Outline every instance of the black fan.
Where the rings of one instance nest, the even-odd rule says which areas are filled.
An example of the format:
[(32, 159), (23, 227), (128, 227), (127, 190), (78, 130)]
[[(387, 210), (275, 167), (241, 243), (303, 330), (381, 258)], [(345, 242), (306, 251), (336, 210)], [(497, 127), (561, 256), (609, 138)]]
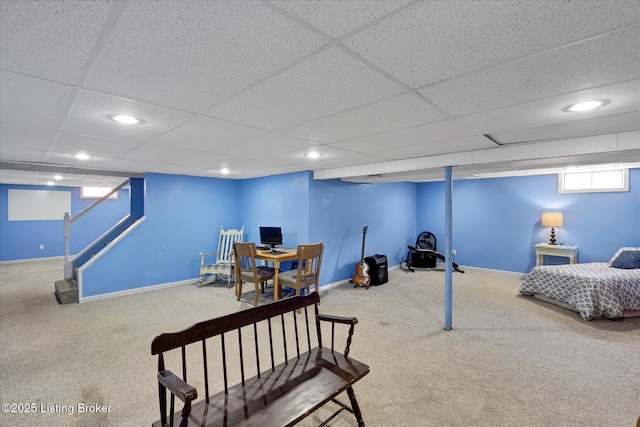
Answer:
[(430, 232), (421, 232), (418, 237), (416, 241), (416, 249), (426, 249), (436, 251), (437, 249), (437, 241), (435, 235)]

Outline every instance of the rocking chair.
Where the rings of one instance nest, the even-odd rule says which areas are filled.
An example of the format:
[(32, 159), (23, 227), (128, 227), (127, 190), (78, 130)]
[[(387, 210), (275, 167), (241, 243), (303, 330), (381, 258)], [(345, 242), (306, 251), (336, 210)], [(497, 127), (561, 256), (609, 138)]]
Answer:
[[(233, 244), (236, 242), (243, 242), (244, 226), (239, 230), (235, 229), (224, 230), (222, 226), (220, 228), (220, 235), (218, 245), (218, 250), (215, 252), (200, 252), (201, 261), (200, 268), (200, 280), (198, 286), (203, 286), (205, 275), (214, 275), (214, 282), (218, 280), (218, 275), (222, 275), (227, 277), (227, 286), (230, 286), (234, 268), (233, 265)], [(215, 262), (211, 264), (205, 264), (205, 257), (216, 256)]]

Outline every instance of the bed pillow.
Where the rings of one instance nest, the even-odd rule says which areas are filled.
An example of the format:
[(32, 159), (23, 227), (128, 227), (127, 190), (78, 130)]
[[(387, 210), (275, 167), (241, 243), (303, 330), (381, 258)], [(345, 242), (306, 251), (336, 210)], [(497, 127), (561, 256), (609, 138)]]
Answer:
[(625, 269), (635, 269), (640, 268), (640, 248), (634, 247), (624, 247), (620, 248), (608, 263), (611, 267)]

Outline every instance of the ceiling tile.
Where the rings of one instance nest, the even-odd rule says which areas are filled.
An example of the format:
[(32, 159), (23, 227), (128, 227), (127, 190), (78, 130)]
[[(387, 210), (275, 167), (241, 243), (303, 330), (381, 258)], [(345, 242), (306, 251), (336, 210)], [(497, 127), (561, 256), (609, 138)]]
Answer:
[(12, 170), (2, 169), (0, 172), (0, 183), (5, 184), (31, 184), (36, 176), (37, 172), (23, 171)]
[(292, 151), (291, 152), (283, 153), (277, 156), (278, 161), (281, 162), (300, 166), (305, 170), (311, 170), (317, 168), (326, 168), (332, 166), (326, 166), (334, 160), (348, 157), (355, 158), (353, 152), (332, 146), (322, 145), (312, 150), (320, 153), (320, 158), (312, 159), (305, 156), (309, 151), (308, 149)]
[(294, 23), (261, 2), (247, 1), (196, 1), (186, 2), (137, 0), (128, 3), (104, 52), (100, 55), (87, 83), (88, 88), (196, 112), (212, 105), (263, 77), (280, 69), (324, 44), (324, 40), (301, 26)]
[(390, 1), (386, 0), (369, 1), (353, 0), (348, 1), (332, 0), (325, 0), (321, 2), (315, 0), (283, 1), (277, 0), (270, 2), (304, 20), (324, 33), (335, 39), (380, 17), (407, 2), (407, 0)]
[(180, 124), (180, 125), (157, 137), (150, 140), (149, 143), (159, 145), (173, 147), (182, 147), (187, 149), (211, 152), (223, 152), (228, 147), (238, 142), (252, 138), (265, 133), (265, 131), (250, 127), (240, 125), (204, 116), (197, 116)]
[(404, 89), (372, 70), (339, 49), (334, 47), (327, 50), (222, 104), (208, 111), (208, 115), (277, 132), (285, 128), (356, 107), (403, 92)]
[(346, 40), (343, 44), (412, 88), (416, 88), (482, 69), (596, 35), (638, 21), (638, 2), (628, 1), (586, 2), (530, 1), (486, 1), (438, 1), (420, 2)]
[[(76, 133), (111, 139), (122, 139), (139, 142), (143, 142), (158, 135), (192, 116), (192, 114), (176, 110), (117, 97), (89, 91), (81, 91), (64, 127), (65, 132)], [(107, 117), (119, 114), (126, 114), (142, 120), (141, 124), (127, 125), (116, 122)]]
[(73, 87), (4, 71), (0, 71), (0, 109), (2, 116), (2, 123), (6, 123), (23, 126), (57, 130), (61, 121), (64, 117), (74, 93)]
[(468, 136), (470, 137), (459, 138), (402, 147), (390, 147), (380, 150), (373, 150), (370, 155), (391, 160), (398, 160), (442, 154), (465, 151), (489, 148), (495, 148), (496, 144), (487, 138), (482, 136)]
[(170, 174), (179, 175), (189, 175), (193, 173), (201, 170), (202, 168), (197, 167), (193, 166), (187, 166), (170, 164), (166, 164), (155, 168), (149, 171), (156, 173)]
[[(563, 93), (568, 93), (630, 80), (637, 79), (640, 66), (640, 24), (632, 27), (600, 37), (508, 63), (495, 68), (490, 68), (423, 88), (418, 91), (434, 103), (455, 116), (465, 115), (549, 97)], [(597, 68), (592, 65), (598, 63)]]
[(260, 159), (244, 161), (233, 164), (230, 169), (234, 172), (239, 173), (246, 173), (250, 174), (255, 173), (255, 176), (264, 176), (287, 173), (297, 172), (305, 169), (298, 165), (287, 164), (283, 158), (271, 158), (266, 161), (264, 159)]
[(427, 124), (369, 136), (340, 142), (330, 145), (336, 147), (361, 153), (369, 153), (373, 151), (385, 149), (391, 147), (395, 148), (407, 146), (416, 145), (468, 136), (472, 134), (465, 126), (451, 119), (441, 121)]
[(38, 162), (43, 162), (46, 156), (47, 151), (41, 150), (27, 149), (11, 147), (7, 147), (0, 143), (0, 158), (4, 161)]
[[(498, 131), (538, 126), (550, 123), (568, 121), (613, 114), (632, 110), (640, 108), (640, 80), (631, 81), (568, 94), (493, 110), (478, 113), (460, 117), (456, 119), (471, 129), (484, 134)], [(588, 100), (607, 100), (607, 104), (590, 111), (580, 112), (568, 112), (565, 107)]]
[(193, 157), (202, 154), (201, 152), (172, 147), (167, 147), (149, 144), (142, 144), (129, 151), (121, 157), (124, 159), (153, 162), (164, 164), (169, 164), (189, 157)]
[(117, 159), (112, 159), (102, 167), (102, 169), (118, 171), (129, 172), (146, 172), (156, 168), (162, 167), (164, 165), (161, 163), (157, 163), (149, 161), (142, 161), (119, 158)]
[(447, 116), (414, 93), (404, 93), (396, 96), (306, 123), (285, 129), (283, 133), (301, 138), (307, 139), (324, 144), (370, 135), (441, 120), (448, 118)]
[(318, 145), (315, 143), (284, 135), (275, 133), (268, 133), (244, 142), (231, 145), (227, 147), (226, 152), (232, 155), (259, 158), (266, 156), (271, 156), (296, 150), (308, 150)]
[(589, 118), (578, 120), (555, 123), (551, 124), (520, 129), (500, 131), (489, 134), (492, 139), (501, 144), (522, 143), (520, 142), (551, 140), (557, 140), (580, 137), (600, 135), (639, 130), (640, 128), (640, 110), (633, 111)]
[(223, 167), (243, 161), (246, 157), (237, 157), (225, 153), (221, 154), (215, 153), (202, 153), (196, 156), (185, 158), (175, 163), (179, 165), (190, 166), (215, 170), (219, 170)]
[(88, 168), (101, 167), (111, 160), (111, 158), (94, 156), (89, 159), (85, 160), (77, 159), (70, 153), (49, 152), (45, 159), (46, 162), (60, 165), (73, 166), (81, 168)]
[(114, 158), (120, 157), (120, 156), (141, 144), (135, 142), (119, 139), (99, 138), (95, 137), (64, 132), (61, 132), (52, 150), (60, 153), (75, 154), (83, 152), (91, 156)]
[(2, 69), (55, 81), (76, 85), (113, 4), (112, 1), (71, 2), (53, 1), (5, 1), (0, 2), (0, 37), (2, 44), (0, 51), (0, 59)]
[(2, 123), (0, 126), (0, 139), (2, 147), (7, 147), (31, 149), (46, 151), (48, 151), (57, 132), (51, 130), (20, 126), (16, 126)]

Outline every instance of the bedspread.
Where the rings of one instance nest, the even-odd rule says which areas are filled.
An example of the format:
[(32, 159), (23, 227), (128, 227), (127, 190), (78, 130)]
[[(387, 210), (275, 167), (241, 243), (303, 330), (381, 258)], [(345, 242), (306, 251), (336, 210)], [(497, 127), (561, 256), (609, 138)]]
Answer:
[(584, 319), (591, 320), (600, 317), (616, 318), (621, 316), (624, 310), (640, 310), (640, 269), (621, 269), (612, 267), (605, 263), (576, 264), (545, 266), (538, 266), (533, 268), (525, 281), (521, 286), (519, 292), (524, 295), (531, 295), (538, 293), (561, 302), (566, 303), (576, 308)]

